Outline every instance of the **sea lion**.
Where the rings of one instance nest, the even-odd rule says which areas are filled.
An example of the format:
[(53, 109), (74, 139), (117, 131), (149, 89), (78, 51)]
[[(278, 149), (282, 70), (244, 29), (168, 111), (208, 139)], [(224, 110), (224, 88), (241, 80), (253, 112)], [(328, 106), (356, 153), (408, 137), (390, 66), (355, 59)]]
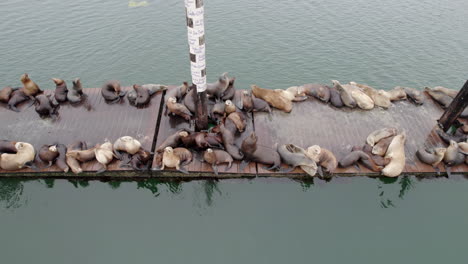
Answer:
[(397, 132), (398, 131), (394, 128), (381, 128), (383, 129), (376, 130), (369, 134), (366, 140), (367, 144), (368, 144), (371, 146), (373, 146), (381, 140), (381, 139), (393, 136), (395, 136)]
[(0, 102), (3, 103), (8, 103), (14, 90), (12, 87), (8, 86), (6, 87), (5, 87), (1, 90), (0, 91)]
[(116, 103), (121, 101), (122, 97), (124, 97), (126, 93), (125, 91), (122, 91), (121, 86), (119, 81), (107, 81), (101, 88), (101, 93), (105, 100), (109, 103)]
[(446, 88), (441, 86), (437, 86), (432, 89), (433, 91), (440, 92), (446, 95), (452, 97), (450, 98), (454, 98), (458, 95), (459, 91), (452, 89)]
[(186, 95), (189, 89), (188, 83), (187, 82), (183, 82), (183, 84), (179, 86), (171, 88), (166, 90), (165, 99), (166, 103), (168, 99), (169, 98), (173, 97), (175, 98), (178, 100), (179, 100), (184, 96)]
[(252, 96), (252, 104), (253, 108), (252, 111), (255, 112), (267, 112), (271, 114), (271, 109), (268, 103), (262, 99)]
[(67, 147), (63, 144), (57, 144), (56, 147), (58, 153), (58, 157), (56, 159), (55, 163), (58, 168), (59, 166), (59, 169), (66, 173), (69, 171), (69, 167), (67, 164), (66, 159)]
[[(197, 92), (195, 87), (193, 86), (191, 86), (188, 91), (186, 95), (183, 100), (183, 105), (185, 105), (190, 112), (195, 113), (196, 111), (196, 106), (195, 99), (197, 96)], [(167, 105), (167, 100), (166, 103)], [(167, 111), (167, 106), (166, 109)], [(208, 98), (208, 95), (207, 96)]]
[(183, 173), (189, 173), (181, 167), (183, 162), (182, 158), (191, 158), (191, 152), (186, 149), (180, 150), (183, 148), (176, 148), (179, 149), (176, 154), (176, 150), (171, 147), (166, 147), (163, 154), (161, 170), (164, 170), (165, 167), (171, 168), (175, 168), (179, 171)]
[(339, 161), (339, 166), (345, 168), (352, 165), (357, 165), (357, 162), (360, 161), (367, 168), (375, 172), (379, 172), (382, 171), (383, 167), (376, 164), (374, 160), (366, 153), (363, 151), (359, 150), (355, 150), (350, 153), (343, 158)]
[(229, 79), (229, 84), (227, 88), (223, 93), (221, 97), (221, 99), (225, 101), (225, 100), (229, 100), (233, 99), (234, 96), (236, 91), (234, 86), (235, 78), (235, 77)]
[(374, 88), (370, 86), (353, 82), (350, 82), (350, 84), (360, 88), (365, 94), (371, 98), (374, 103), (374, 105), (384, 108), (389, 108), (392, 104), (390, 100), (386, 95), (383, 90), (377, 90)]
[(351, 84), (352, 83), (343, 85), (343, 86), (351, 95), (356, 102), (357, 106), (362, 109), (365, 110), (370, 110), (374, 108), (374, 102), (366, 93), (362, 92), (358, 86)]
[(35, 152), (34, 148), (31, 144), (24, 142), (16, 142), (15, 147), (17, 152), (14, 154), (8, 153), (4, 153), (0, 155), (0, 168), (4, 170), (16, 170), (21, 169), (25, 167), (33, 167), (32, 163), (35, 158)]
[(424, 149), (423, 147), (416, 152), (416, 155), (420, 161), (426, 164), (432, 165), (434, 168), (438, 166), (441, 161), (443, 160), (446, 152), (446, 148), (435, 148), (432, 154)]
[(216, 133), (206, 133), (205, 136), (205, 141), (207, 142), (209, 147), (214, 147), (224, 149), (222, 137), (220, 134)]
[(321, 147), (317, 145), (316, 145), (309, 147), (307, 150), (307, 155), (311, 158), (319, 165), (324, 168), (326, 172), (330, 174), (334, 172), (338, 165), (337, 159), (336, 158), (333, 153), (329, 150)]
[(56, 145), (43, 145), (39, 150), (38, 155), (39, 159), (47, 165), (46, 167), (49, 167), (53, 165), (54, 161), (58, 158), (59, 154), (58, 150)]
[(468, 155), (468, 142), (460, 142), (458, 143), (459, 149), (463, 154)]
[(272, 106), (278, 109), (288, 113), (291, 112), (292, 108), (292, 101), (289, 97), (288, 93), (283, 90), (272, 90), (261, 88), (255, 85), (251, 85), (252, 91), (254, 96), (261, 99), (265, 101)]
[(447, 166), (455, 166), (461, 164), (465, 161), (465, 157), (464, 156), (460, 151), (458, 144), (454, 141), (452, 140), (451, 139), (450, 144), (447, 148), (443, 159)]
[(221, 150), (214, 150), (210, 148), (208, 148), (204, 153), (203, 157), (205, 162), (206, 162), (212, 165), (212, 168), (216, 176), (217, 174), (218, 176), (218, 166), (219, 164), (228, 163), (228, 167), (229, 169), (232, 167), (233, 159), (229, 153), (225, 151)]
[(244, 156), (240, 151), (240, 149), (235, 145), (234, 140), (234, 134), (222, 124), (220, 126), (220, 130), (222, 137), (225, 150), (235, 159), (238, 160), (242, 160)]
[(226, 106), (224, 102), (220, 101), (220, 102), (214, 104), (214, 105), (211, 110), (211, 118), (214, 120), (219, 120), (225, 116), (225, 106)]
[(77, 174), (82, 173), (83, 170), (82, 169), (80, 165), (79, 161), (72, 157), (68, 155), (68, 153), (67, 152), (66, 159), (66, 163), (70, 169), (74, 174)]
[(236, 90), (235, 93), (233, 101), (234, 104), (237, 108), (246, 112), (252, 112), (253, 110), (253, 100), (252, 96), (250, 92), (246, 90)]
[(428, 87), (425, 87), (425, 92), (429, 94), (433, 100), (434, 100), (441, 105), (441, 107), (445, 109), (446, 108), (450, 105), (453, 99), (453, 98), (441, 92), (439, 92), (435, 91)]
[(55, 99), (60, 103), (67, 101), (67, 95), (68, 91), (67, 86), (64, 80), (56, 78), (52, 78), (53, 82), (56, 84), (55, 93)]
[(295, 97), (302, 97), (306, 96), (306, 91), (304, 86), (291, 86), (293, 87), (286, 88), (286, 91), (293, 95)]
[(67, 153), (66, 155), (75, 159), (80, 162), (87, 162), (91, 161), (95, 159), (95, 148), (89, 148), (91, 149), (72, 150), (68, 149)]
[(170, 147), (169, 146), (174, 148), (178, 146), (181, 142), (181, 136), (185, 137), (189, 135), (189, 133), (187, 130), (183, 129), (180, 130), (179, 130), (173, 134), (167, 137), (156, 150), (157, 153), (163, 152), (166, 147)]
[(35, 106), (35, 110), (39, 115), (42, 118), (48, 117), (52, 117), (54, 118), (58, 116), (58, 111), (57, 113), (58, 106), (58, 102), (54, 105), (51, 100), (51, 95), (49, 95), (41, 94), (36, 96)]
[(256, 162), (267, 165), (271, 165), (271, 167), (265, 169), (269, 170), (276, 169), (280, 169), (281, 163), (281, 158), (279, 154), (276, 149), (278, 147), (270, 148), (263, 146), (257, 144), (257, 137), (254, 131), (248, 137), (244, 139), (241, 146), (241, 150), (245, 157), (241, 164), (247, 164), (249, 161)]
[[(289, 90), (277, 89), (274, 90), (282, 96), (291, 101), (292, 102), (299, 102), (307, 100), (309, 98), (306, 96), (301, 96), (301, 94), (305, 94), (303, 92), (296, 89), (296, 87), (290, 87)], [(295, 89), (290, 89), (290, 88), (294, 88)], [(298, 89), (300, 88), (299, 86)]]
[(388, 147), (393, 139), (393, 136), (391, 136), (382, 139), (378, 141), (378, 143), (373, 146), (372, 150), (372, 154), (382, 156), (384, 156), (388, 148)]
[(184, 166), (192, 162), (193, 158), (193, 155), (190, 150), (189, 150), (185, 148), (179, 147), (173, 149), (174, 154), (178, 156), (180, 160), (181, 164), (180, 165)]
[(18, 89), (20, 90), (13, 91), (13, 92), (7, 105), (8, 109), (9, 109), (16, 112), (20, 112), (20, 111), (17, 107), (20, 103), (24, 102), (30, 99), (26, 94), (25, 95), (22, 89)]
[(451, 134), (449, 134), (440, 129), (436, 129), (436, 132), (438, 135), (445, 143), (450, 144), (450, 141), (461, 142), (466, 141), (468, 138), (468, 136), (463, 134), (464, 133), (457, 133), (453, 135)]
[(460, 119), (457, 120), (460, 122), (461, 126), (461, 128), (460, 126), (462, 132), (466, 134), (468, 134), (468, 120)]
[(231, 114), (232, 113), (236, 112), (236, 108), (234, 104), (233, 104), (231, 100), (226, 100), (225, 102), (225, 106), (224, 110), (227, 115)]
[(405, 152), (404, 147), (406, 139), (406, 133), (402, 133), (395, 136), (390, 144), (386, 153), (385, 158), (390, 158), (390, 162), (386, 165), (382, 171), (382, 174), (388, 177), (395, 177), (401, 174), (404, 168), (406, 162), (405, 159)]
[(351, 108), (355, 108), (357, 105), (356, 101), (355, 100), (347, 90), (341, 85), (339, 81), (335, 80), (332, 80), (334, 87), (340, 94), (341, 99), (344, 105)]
[(415, 88), (403, 87), (404, 90), (407, 95), (414, 103), (418, 105), (422, 105), (424, 103), (425, 99), (425, 97), (423, 93)]
[(113, 146), (114, 151), (123, 151), (133, 155), (137, 153), (140, 149), (141, 147), (141, 143), (137, 140), (134, 138), (130, 136), (125, 136), (118, 138), (115, 142)]
[(148, 91), (150, 95), (151, 96), (159, 92), (165, 91), (169, 88), (168, 87), (167, 85), (155, 84), (144, 84), (140, 86), (143, 87), (141, 88), (148, 90)]
[(184, 131), (183, 131), (179, 133), (180, 139), (180, 140), (185, 147), (189, 148), (193, 148), (204, 149), (208, 147), (209, 147), (209, 143), (207, 142), (205, 137), (207, 133), (203, 132), (193, 132), (189, 134), (188, 132)]
[(330, 101), (331, 96), (330, 87), (326, 85), (316, 84), (305, 84), (302, 86), (305, 94), (306, 95), (312, 96), (326, 103)]
[(33, 99), (34, 96), (42, 92), (37, 84), (30, 79), (27, 73), (24, 73), (21, 77), (20, 79), (23, 84), (23, 88), (21, 88), (21, 89), (25, 95), (32, 99)]
[(214, 98), (219, 99), (224, 95), (224, 93), (228, 88), (230, 84), (231, 79), (227, 76), (227, 73), (223, 73), (218, 79), (215, 83), (207, 83), (207, 86), (206, 91), (209, 96)]
[(97, 173), (101, 173), (107, 170), (107, 166), (113, 159), (114, 158), (113, 147), (112, 143), (108, 141), (104, 142), (106, 143), (101, 144), (97, 144), (94, 149), (96, 160), (102, 165), (101, 169), (97, 171)]
[(180, 116), (186, 120), (188, 121), (191, 119), (192, 115), (192, 114), (186, 106), (177, 102), (176, 98), (172, 97), (168, 99), (167, 104), (167, 108), (172, 115), (176, 115)]
[(297, 167), (301, 167), (306, 173), (312, 177), (316, 175), (317, 169), (317, 165), (315, 161), (311, 159), (305, 154), (305, 150), (293, 144), (286, 144), (284, 145), (278, 146), (277, 151), (281, 158), (281, 160), (291, 167), (291, 171)]
[(237, 131), (242, 133), (245, 130), (246, 126), (246, 122), (245, 118), (243, 114), (239, 112), (234, 112), (230, 114), (229, 114), (226, 121), (229, 120), (231, 120), (235, 125), (237, 129)]
[[(86, 94), (84, 94), (80, 78), (77, 78), (71, 82), (73, 85), (71, 89), (69, 89), (67, 95), (67, 99), (70, 103), (75, 104), (81, 103), (82, 102), (86, 102), (85, 106), (89, 111), (92, 108), (90, 104), (85, 101), (86, 97), (87, 98)], [(119, 88), (120, 90), (120, 85)]]
[(354, 146), (351, 151), (362, 151), (368, 155), (372, 161), (374, 163), (378, 166), (383, 166), (387, 165), (390, 161), (390, 159), (389, 158), (385, 158), (381, 156), (373, 154), (372, 151), (372, 149), (374, 148), (367, 144), (366, 144), (362, 146)]
[(135, 102), (134, 100), (133, 105), (137, 107), (141, 107), (146, 106), (150, 101), (151, 97), (149, 90), (142, 87), (142, 86), (134, 84), (133, 87), (133, 91), (135, 91), (136, 95)]
[(16, 154), (17, 152), (16, 146), (15, 146), (17, 142), (5, 140), (0, 140), (0, 154), (5, 153)]
[(403, 88), (398, 86), (396, 87), (394, 87), (394, 89), (388, 91), (384, 91), (382, 90), (384, 95), (386, 95), (390, 100), (391, 101), (406, 100), (407, 98), (407, 96)]
[(337, 89), (335, 87), (331, 87), (329, 88), (330, 94), (330, 103), (335, 107), (340, 108), (344, 106), (342, 99), (341, 101), (341, 96)]
[(151, 162), (151, 152), (148, 151), (143, 149), (140, 149), (137, 153), (132, 156), (131, 159), (130, 164), (133, 169), (142, 171), (143, 170), (147, 170), (150, 168)]

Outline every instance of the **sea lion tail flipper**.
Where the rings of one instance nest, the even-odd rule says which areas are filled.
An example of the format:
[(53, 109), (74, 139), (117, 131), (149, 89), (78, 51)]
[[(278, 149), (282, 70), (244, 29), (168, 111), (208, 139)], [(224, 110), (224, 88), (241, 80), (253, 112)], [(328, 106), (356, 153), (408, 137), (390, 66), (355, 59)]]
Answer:
[(121, 151), (115, 150), (114, 148), (114, 155), (117, 159), (122, 160), (122, 155)]
[(262, 167), (266, 170), (271, 170), (280, 168), (277, 164), (273, 164), (271, 167), (264, 166)]
[(53, 165), (53, 161), (49, 161), (48, 164), (43, 168), (49, 168)]
[(101, 164), (102, 165), (100, 169), (96, 172), (96, 174), (100, 174), (106, 171), (107, 169), (107, 167), (105, 165)]
[(233, 162), (231, 162), (233, 161), (229, 162), (228, 167), (228, 169), (231, 169), (232, 167)]
[(27, 162), (24, 164), (24, 168), (25, 167), (29, 168), (35, 171), (39, 171), (39, 168), (31, 161)]
[(9, 109), (15, 112), (20, 112), (20, 111), (16, 106), (12, 105), (8, 105), (8, 109)]
[(445, 166), (446, 171), (447, 175), (447, 177), (451, 177), (452, 176), (451, 171), (451, 167), (449, 166)]
[(356, 163), (353, 164), (353, 165), (356, 169), (357, 171), (361, 171), (360, 166)]
[[(242, 160), (240, 165), (239, 167), (239, 171), (244, 171), (244, 170), (250, 162), (246, 160)], [(231, 161), (231, 165), (232, 167), (232, 163)]]
[(278, 171), (281, 173), (288, 173), (294, 170), (296, 168), (293, 166), (289, 166), (288, 164), (288, 167), (283, 169), (284, 168), (280, 168)]
[(213, 170), (215, 175), (218, 176), (219, 175), (218, 170), (218, 166), (216, 164), (212, 164), (212, 168)]
[(178, 170), (180, 172), (184, 174), (189, 174), (189, 172), (181, 165)]
[(433, 167), (436, 172), (439, 177), (441, 173), (439, 167), (437, 166), (433, 166)]

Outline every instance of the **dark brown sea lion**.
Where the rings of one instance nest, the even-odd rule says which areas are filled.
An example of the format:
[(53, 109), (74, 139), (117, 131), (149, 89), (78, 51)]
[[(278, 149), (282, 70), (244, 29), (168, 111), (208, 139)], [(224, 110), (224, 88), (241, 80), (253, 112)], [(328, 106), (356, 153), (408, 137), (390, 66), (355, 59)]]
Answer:
[(290, 171), (297, 167), (301, 167), (307, 174), (313, 177), (317, 171), (317, 166), (316, 162), (308, 157), (305, 150), (293, 144), (287, 144), (285, 145), (278, 146), (277, 151), (280, 156), (282, 161), (291, 167)]
[(206, 133), (205, 138), (206, 142), (207, 142), (209, 147), (225, 148), (223, 146), (223, 142), (222, 137), (220, 134), (216, 133)]
[(219, 120), (223, 118), (225, 114), (225, 103), (222, 101), (219, 102), (214, 104), (211, 110), (211, 116), (210, 114), (211, 119), (215, 120)]
[(178, 146), (181, 142), (181, 135), (186, 136), (190, 135), (189, 134), (188, 130), (184, 129), (180, 129), (182, 130), (179, 130), (173, 134), (169, 136), (156, 148), (156, 152), (160, 153), (163, 152), (166, 147), (170, 147), (174, 148)]
[(241, 150), (245, 157), (245, 161), (249, 161), (256, 162), (267, 165), (271, 165), (271, 167), (264, 169), (270, 170), (275, 169), (279, 169), (281, 165), (281, 158), (279, 154), (275, 148), (270, 148), (262, 146), (257, 144), (257, 138), (254, 131), (251, 135), (244, 139), (241, 146)]
[(424, 94), (420, 91), (416, 89), (407, 87), (403, 87), (404, 90), (408, 97), (416, 104), (421, 105), (424, 103), (425, 99), (425, 98)]
[(0, 154), (4, 153), (15, 154), (17, 153), (17, 150), (15, 146), (16, 144), (16, 142), (14, 141), (0, 140)]
[(56, 85), (55, 94), (55, 99), (60, 103), (67, 101), (67, 95), (68, 91), (67, 86), (64, 80), (56, 78), (52, 78), (52, 79)]
[(206, 140), (206, 133), (204, 132), (196, 132), (188, 133), (187, 131), (183, 131), (179, 133), (180, 139), (184, 147), (189, 148), (193, 148), (204, 149), (208, 147), (209, 147), (209, 143)]
[(196, 107), (195, 103), (196, 89), (193, 85), (192, 87), (190, 87), (186, 95), (183, 100), (183, 105), (184, 105), (193, 113), (195, 113)]
[(184, 105), (179, 103), (178, 104), (176, 98), (172, 97), (173, 98), (169, 98), (167, 102), (167, 108), (170, 114), (171, 113), (172, 115), (176, 115), (181, 117), (188, 121), (189, 120), (191, 119), (192, 115), (192, 114), (188, 108)]
[[(77, 104), (84, 101), (86, 98), (86, 94), (84, 94), (81, 82), (82, 81), (78, 78), (77, 78), (72, 82), (73, 84), (72, 88), (68, 90), (67, 96), (67, 100), (71, 103), (73, 104)], [(89, 111), (91, 107), (90, 105), (86, 105)], [(120, 89), (120, 84), (118, 85), (119, 89)], [(108, 93), (106, 92), (105, 92), (106, 94)]]
[(341, 98), (341, 96), (337, 89), (334, 87), (330, 87), (329, 92), (330, 90), (330, 103), (335, 107), (340, 108), (344, 106), (343, 102)]
[(435, 91), (428, 87), (425, 87), (425, 91), (431, 96), (431, 98), (440, 104), (443, 109), (447, 108), (451, 103), (453, 99), (453, 98), (441, 92), (439, 92)]
[(26, 73), (22, 75), (20, 79), (23, 84), (23, 88), (21, 88), (21, 89), (25, 95), (26, 95), (32, 99), (36, 95), (42, 93), (42, 90), (40, 90), (39, 86), (29, 78), (28, 73), (27, 75)]
[(234, 134), (229, 130), (222, 124), (221, 123), (220, 129), (222, 137), (225, 150), (235, 159), (237, 160), (241, 160), (244, 156), (240, 151), (240, 149), (235, 145), (234, 140)]
[(43, 118), (48, 117), (52, 117), (54, 118), (58, 116), (58, 102), (57, 105), (54, 105), (51, 100), (51, 95), (50, 95), (41, 94), (36, 96), (35, 107), (35, 111)]
[(69, 171), (69, 167), (67, 164), (66, 159), (67, 147), (63, 144), (57, 144), (56, 147), (59, 155), (58, 156), (55, 163), (59, 169), (66, 173), (67, 172)]
[(147, 170), (150, 168), (151, 154), (150, 152), (143, 149), (140, 149), (137, 153), (132, 156), (130, 163), (132, 168), (136, 170)]
[(390, 159), (377, 155), (373, 154), (372, 151), (373, 147), (370, 146), (366, 144), (363, 146), (354, 146), (351, 151), (362, 151), (368, 155), (376, 165), (380, 166), (384, 166), (388, 164), (390, 161)]
[(217, 167), (219, 164), (228, 163), (228, 168), (232, 168), (233, 158), (226, 151), (220, 150), (215, 150), (208, 148), (204, 153), (203, 157), (206, 162), (212, 165), (212, 168), (216, 176), (217, 174), (218, 176), (218, 167)]
[(20, 111), (17, 107), (20, 103), (24, 102), (30, 99), (30, 97), (25, 94), (24, 93), (22, 89), (20, 89), (15, 91), (14, 91), (11, 96), (7, 106), (8, 108), (9, 109), (16, 112), (20, 112)]
[(43, 145), (39, 150), (38, 155), (39, 159), (47, 165), (46, 167), (49, 167), (53, 165), (54, 161), (58, 158), (59, 154), (56, 145)]
[(393, 139), (393, 136), (391, 136), (379, 140), (378, 143), (373, 146), (372, 150), (372, 154), (382, 156), (384, 156), (388, 148), (388, 147)]
[(420, 161), (426, 164), (432, 165), (433, 167), (437, 167), (442, 160), (443, 160), (446, 152), (446, 148), (435, 148), (432, 154), (425, 149), (423, 147), (416, 152), (416, 155)]
[(121, 86), (119, 81), (108, 81), (108, 82), (104, 84), (101, 88), (101, 93), (105, 100), (109, 103), (116, 103), (121, 101), (122, 97), (124, 97), (126, 93), (125, 91), (122, 91)]
[(329, 102), (331, 95), (329, 86), (320, 84), (304, 84), (303, 86), (305, 90), (305, 94), (311, 96), (312, 96), (326, 103)]
[(271, 109), (268, 103), (262, 99), (252, 96), (253, 112), (267, 112), (271, 114)]
[(5, 87), (1, 90), (0, 91), (0, 102), (3, 103), (8, 103), (14, 90), (12, 87), (8, 86), (6, 87)]
[(246, 90), (236, 90), (233, 101), (234, 104), (237, 108), (246, 112), (250, 112), (253, 111), (253, 100), (252, 96), (250, 92)]

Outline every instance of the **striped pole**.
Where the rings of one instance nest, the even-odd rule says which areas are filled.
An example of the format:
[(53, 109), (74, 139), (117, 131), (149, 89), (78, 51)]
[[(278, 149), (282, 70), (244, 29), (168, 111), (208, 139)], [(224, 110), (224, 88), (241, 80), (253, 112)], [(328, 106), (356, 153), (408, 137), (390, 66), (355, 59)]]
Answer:
[(192, 89), (196, 89), (196, 92), (192, 92), (195, 103), (195, 129), (198, 131), (208, 129), (208, 122), (206, 90), (207, 85), (206, 80), (205, 42), (204, 15), (204, 7), (203, 0), (185, 0), (186, 18), (186, 22), (188, 38), (190, 56), (192, 83)]

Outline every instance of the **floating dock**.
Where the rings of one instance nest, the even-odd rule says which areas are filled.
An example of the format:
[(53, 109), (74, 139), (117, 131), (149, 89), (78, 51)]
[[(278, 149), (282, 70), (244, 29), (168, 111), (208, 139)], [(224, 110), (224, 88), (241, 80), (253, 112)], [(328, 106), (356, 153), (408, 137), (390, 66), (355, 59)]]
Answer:
[[(424, 105), (419, 106), (405, 100), (396, 102), (388, 109), (376, 108), (368, 111), (357, 109), (336, 109), (313, 98), (294, 104), (292, 113), (285, 113), (274, 109), (271, 115), (265, 112), (249, 114), (246, 130), (236, 136), (235, 142), (239, 147), (243, 139), (255, 131), (258, 137), (258, 144), (270, 147), (280, 144), (292, 143), (305, 148), (315, 144), (332, 151), (338, 160), (351, 151), (352, 146), (364, 145), (368, 133), (383, 127), (394, 127), (401, 131), (406, 131), (407, 139), (405, 147), (406, 155), (406, 166), (402, 175), (434, 175), (434, 168), (419, 161), (415, 156), (416, 150), (422, 147), (447, 146), (435, 132), (437, 122), (444, 110), (426, 95), (427, 99)], [(170, 117), (164, 114), (163, 92), (153, 96), (150, 104), (144, 108), (136, 108), (130, 105), (126, 99), (116, 104), (107, 104), (102, 97), (99, 88), (86, 88), (85, 92), (93, 110), (89, 110), (82, 106), (74, 106), (67, 103), (60, 106), (60, 118), (55, 121), (40, 118), (32, 106), (27, 108), (23, 103), (20, 114), (10, 111), (0, 104), (0, 139), (29, 142), (38, 150), (44, 144), (61, 143), (67, 145), (79, 140), (87, 142), (90, 147), (107, 139), (113, 141), (122, 136), (132, 136), (141, 141), (142, 147), (153, 152), (169, 135), (182, 128), (193, 129), (192, 124), (178, 117)], [(100, 167), (96, 161), (83, 163), (83, 174), (63, 173), (55, 166), (37, 171), (26, 169), (18, 171), (0, 171), (0, 177), (55, 178), (116, 179), (134, 179), (151, 177), (196, 179), (201, 178), (281, 177), (304, 178), (310, 177), (299, 169), (286, 173), (265, 170), (263, 164), (251, 163), (241, 172), (239, 162), (235, 162), (230, 169), (225, 165), (219, 166), (219, 176), (214, 174), (209, 164), (203, 163), (201, 153), (194, 153), (194, 160), (186, 168), (190, 174), (184, 174), (171, 169), (162, 171), (157, 170), (139, 171), (119, 167), (119, 161), (115, 160), (109, 165), (107, 172), (96, 174)], [(339, 168), (335, 171), (334, 176), (377, 176), (381, 175), (360, 165), (359, 169), (355, 167)], [(451, 168), (453, 174), (468, 174), (468, 166), (464, 164)], [(440, 164), (440, 171), (444, 174), (445, 170)]]

